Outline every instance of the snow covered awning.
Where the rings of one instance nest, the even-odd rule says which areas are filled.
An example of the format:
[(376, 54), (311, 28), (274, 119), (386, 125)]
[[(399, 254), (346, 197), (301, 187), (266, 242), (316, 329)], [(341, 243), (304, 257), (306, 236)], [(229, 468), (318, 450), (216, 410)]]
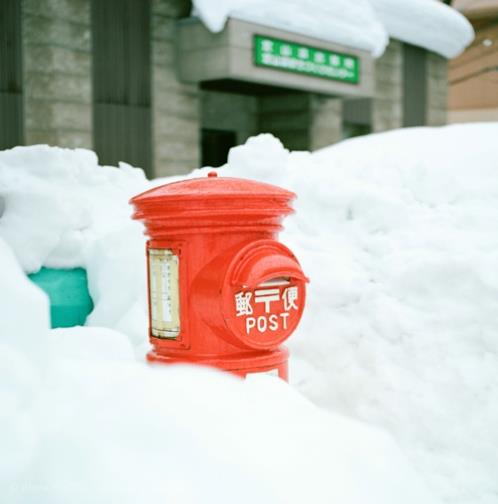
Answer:
[(382, 56), (390, 37), (395, 38), (440, 54), (450, 59), (460, 54), (473, 39), (474, 35), (472, 27), (466, 18), (454, 9), (436, 0), (329, 0), (325, 2), (321, 0), (193, 0), (193, 14), (199, 17), (208, 29), (215, 34), (222, 31), (228, 19), (237, 19), (302, 35), (366, 51), (374, 57)]
[(345, 46), (320, 39), (237, 19), (230, 18), (220, 33), (214, 33), (208, 30), (198, 18), (189, 18), (178, 21), (178, 66), (180, 79), (185, 82), (202, 83), (204, 88), (256, 92), (267, 91), (268, 86), (282, 88), (295, 89), (342, 97), (372, 97), (374, 87), (373, 68), (373, 58), (369, 51)]
[(436, 0), (369, 0), (373, 5), (378, 16), (391, 37), (421, 47), (439, 54), (449, 59), (458, 56), (474, 39), (474, 31), (469, 21), (460, 13), (454, 9)]

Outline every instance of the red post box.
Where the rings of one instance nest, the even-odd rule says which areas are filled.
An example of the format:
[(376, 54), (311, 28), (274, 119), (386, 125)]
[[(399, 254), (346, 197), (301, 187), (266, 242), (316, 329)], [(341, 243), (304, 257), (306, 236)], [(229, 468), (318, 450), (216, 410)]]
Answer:
[(147, 356), (148, 361), (166, 363), (196, 363), (216, 367), (245, 377), (248, 373), (273, 372), (285, 380), (288, 376), (288, 350), (281, 345), (295, 329), (302, 315), (305, 302), (305, 285), (307, 281), (298, 261), (289, 249), (277, 241), (282, 219), (293, 211), (290, 205), (296, 195), (279, 187), (248, 180), (216, 176), (212, 171), (208, 177), (192, 179), (163, 185), (136, 196), (131, 201), (135, 208), (134, 218), (144, 221), (149, 239), (147, 247), (149, 302), (149, 335), (153, 348)]

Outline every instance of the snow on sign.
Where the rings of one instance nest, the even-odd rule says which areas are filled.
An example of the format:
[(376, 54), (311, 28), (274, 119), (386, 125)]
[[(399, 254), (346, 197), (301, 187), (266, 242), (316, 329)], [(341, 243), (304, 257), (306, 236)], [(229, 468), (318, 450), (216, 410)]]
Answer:
[(243, 290), (234, 294), (234, 304), (237, 322), (241, 331), (248, 335), (261, 334), (268, 332), (287, 332), (300, 317), (300, 304), (301, 298), (298, 285), (293, 285), (290, 280), (283, 278), (274, 280), (261, 284), (253, 290)]
[(358, 57), (309, 46), (266, 36), (254, 35), (254, 61), (257, 66), (271, 67), (282, 70), (340, 81), (353, 84), (358, 84), (360, 80), (360, 62)]

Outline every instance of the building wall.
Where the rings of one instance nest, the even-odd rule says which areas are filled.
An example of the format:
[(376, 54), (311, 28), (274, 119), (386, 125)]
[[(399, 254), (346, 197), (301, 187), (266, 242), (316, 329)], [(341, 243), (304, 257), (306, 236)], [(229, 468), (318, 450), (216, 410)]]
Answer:
[(468, 47), (464, 53), (450, 63), (449, 70), (450, 87), (449, 92), (449, 109), (451, 122), (490, 120), (495, 120), (496, 115), (488, 111), (498, 110), (498, 51), (498, 14), (489, 18), (474, 20), (473, 24), (476, 31), (476, 37), (473, 43)]
[(182, 83), (177, 79), (175, 45), (175, 24), (177, 18), (188, 15), (189, 3), (183, 0), (152, 0), (152, 101), (153, 161), (155, 176), (161, 176), (188, 172), (199, 165), (201, 112), (200, 107), (200, 93), (196, 85)]
[[(386, 51), (382, 57), (377, 60), (375, 71), (375, 95), (373, 99), (373, 132), (380, 132), (403, 127), (404, 123), (404, 100), (410, 100), (411, 96), (404, 96), (404, 73), (403, 69), (405, 53), (403, 49), (403, 42), (391, 39)], [(425, 124), (429, 126), (439, 126), (447, 123), (448, 77), (448, 63), (445, 58), (429, 51), (425, 51), (425, 103), (420, 103), (419, 107), (425, 107)], [(424, 85), (423, 81), (420, 85)]]
[(447, 124), (448, 92), (448, 62), (444, 57), (428, 51), (427, 56), (427, 107), (426, 124), (429, 126), (439, 126)]
[(403, 48), (402, 43), (397, 40), (391, 40), (384, 54), (376, 61), (375, 72), (375, 94), (372, 105), (372, 131), (379, 132), (402, 127), (403, 123)]
[(92, 107), (91, 62), (90, 7), (89, 0), (24, 0), (22, 5), (23, 27), (23, 39), (25, 140), (26, 144), (45, 143), (68, 147), (92, 147)]
[[(287, 148), (295, 150), (314, 150), (341, 140), (343, 136), (343, 101), (341, 97), (324, 96), (314, 93), (292, 91), (261, 95), (248, 95), (201, 91), (197, 85), (181, 83), (178, 78), (175, 45), (177, 19), (189, 14), (190, 4), (187, 0), (152, 0), (151, 24), (152, 98), (152, 132), (154, 176), (188, 172), (200, 164), (201, 128), (236, 131), (238, 144), (244, 142), (248, 136), (262, 132), (269, 132), (279, 137)], [(90, 0), (23, 0), (23, 41), (25, 138), (27, 144), (44, 143), (72, 147), (92, 147), (92, 57)], [(371, 130), (378, 132), (403, 126), (403, 43), (393, 39), (383, 56), (375, 63), (375, 95), (371, 101)], [(445, 124), (446, 120), (447, 76), (446, 59), (427, 52), (427, 104), (427, 123), (431, 125)]]

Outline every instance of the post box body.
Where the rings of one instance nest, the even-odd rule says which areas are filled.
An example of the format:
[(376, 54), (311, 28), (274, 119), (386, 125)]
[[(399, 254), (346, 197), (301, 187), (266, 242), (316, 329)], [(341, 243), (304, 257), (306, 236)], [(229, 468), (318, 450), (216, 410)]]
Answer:
[(277, 241), (282, 219), (292, 211), (290, 204), (295, 195), (281, 188), (248, 180), (213, 176), (168, 184), (148, 191), (131, 199), (136, 209), (134, 218), (144, 221), (149, 239), (147, 246), (149, 308), (149, 335), (153, 348), (146, 357), (152, 362), (173, 363), (187, 362), (213, 366), (243, 376), (250, 373), (271, 372), (287, 380), (288, 372), (288, 351), (282, 344), (296, 328), (304, 308), (306, 279), (296, 258), (289, 249)]

